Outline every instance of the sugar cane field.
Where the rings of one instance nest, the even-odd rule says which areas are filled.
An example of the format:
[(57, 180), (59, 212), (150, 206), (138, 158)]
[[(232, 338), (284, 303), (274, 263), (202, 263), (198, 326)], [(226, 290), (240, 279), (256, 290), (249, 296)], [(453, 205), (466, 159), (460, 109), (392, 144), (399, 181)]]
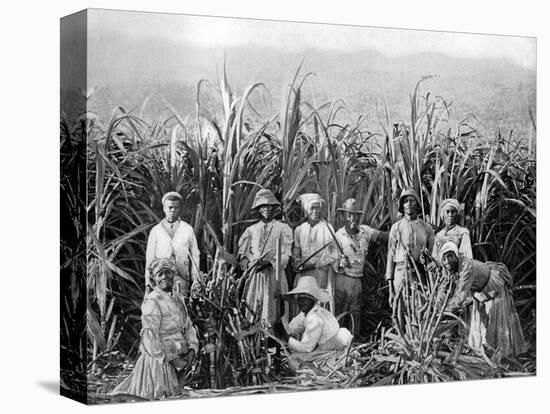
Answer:
[[(194, 228), (200, 251), (201, 289), (190, 297), (187, 306), (199, 338), (200, 351), (185, 385), (173, 398), (196, 397), (448, 381), (532, 375), (536, 372), (536, 155), (532, 141), (511, 131), (497, 130), (489, 136), (478, 131), (475, 114), (452, 123), (452, 104), (429, 92), (430, 77), (421, 78), (411, 89), (409, 115), (406, 120), (391, 120), (387, 104), (381, 104), (375, 121), (352, 116), (341, 99), (318, 104), (304, 100), (304, 88), (312, 83), (310, 75), (298, 68), (282, 92), (279, 109), (266, 110), (270, 92), (265, 84), (255, 83), (236, 93), (223, 71), (217, 82), (201, 81), (195, 87), (195, 111), (183, 114), (167, 102), (168, 116), (148, 120), (140, 110), (117, 107), (108, 120), (89, 112), (72, 122), (61, 116), (61, 211), (72, 220), (61, 246), (62, 282), (72, 287), (61, 292), (61, 335), (67, 357), (62, 362), (62, 385), (73, 380), (71, 371), (86, 372), (87, 383), (83, 385), (91, 402), (107, 402), (111, 390), (132, 371), (139, 352), (141, 304), (144, 296), (145, 250), (149, 231), (162, 217), (161, 197), (168, 191), (176, 191), (184, 197), (180, 217)], [(422, 217), (437, 230), (442, 227), (438, 211), (443, 200), (454, 197), (464, 203), (464, 224), (470, 231), (474, 256), (484, 261), (504, 262), (513, 276), (513, 296), (529, 350), (517, 357), (505, 357), (498, 353), (475, 352), (457, 333), (466, 322), (434, 301), (442, 274), (434, 272), (434, 285), (424, 290), (407, 284), (406, 327), (401, 330), (388, 301), (388, 289), (385, 277), (387, 246), (381, 244), (369, 252), (363, 278), (363, 331), (336, 365), (320, 375), (313, 369), (303, 369), (290, 376), (287, 367), (288, 352), (257, 317), (253, 324), (246, 320), (242, 300), (244, 276), (237, 263), (237, 242), (246, 227), (258, 220), (251, 210), (256, 191), (269, 188), (281, 202), (277, 217), (295, 228), (304, 218), (296, 197), (307, 192), (317, 192), (326, 202), (323, 215), (336, 229), (344, 224), (336, 209), (349, 197), (354, 197), (362, 208), (361, 223), (386, 232), (398, 218), (397, 197), (403, 188), (413, 188), (422, 199)], [(86, 218), (85, 236), (77, 223), (82, 216)], [(350, 324), (349, 315), (341, 315), (340, 324)], [(80, 313), (87, 316), (85, 321), (72, 317)], [(295, 277), (289, 269), (286, 275), (290, 282)]]

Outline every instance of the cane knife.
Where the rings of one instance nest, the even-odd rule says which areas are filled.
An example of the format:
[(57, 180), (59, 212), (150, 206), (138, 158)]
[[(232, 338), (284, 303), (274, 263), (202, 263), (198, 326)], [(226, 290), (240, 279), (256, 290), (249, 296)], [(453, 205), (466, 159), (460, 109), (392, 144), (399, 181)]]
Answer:
[(322, 220), (332, 237), (341, 255), (344, 256), (345, 254), (342, 247), (341, 246), (334, 233), (329, 224), (324, 220)]

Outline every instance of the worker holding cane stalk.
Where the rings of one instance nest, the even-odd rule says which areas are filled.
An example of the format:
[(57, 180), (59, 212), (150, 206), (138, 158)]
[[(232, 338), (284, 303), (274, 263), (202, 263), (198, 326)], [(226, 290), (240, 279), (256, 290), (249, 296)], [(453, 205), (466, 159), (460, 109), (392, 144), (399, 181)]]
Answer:
[[(285, 294), (288, 290), (287, 278), (281, 276), (288, 263), (291, 252), (292, 240), (292, 230), (287, 224), (274, 219), (275, 208), (280, 205), (272, 192), (266, 189), (262, 189), (256, 194), (252, 208), (260, 214), (261, 220), (257, 223), (247, 228), (239, 240), (238, 254), (241, 266), (245, 273), (243, 277), (247, 277), (243, 291), (243, 299), (251, 311), (247, 309), (246, 314), (247, 319), (252, 323), (253, 313), (260, 313), (262, 318), (269, 326), (274, 322), (277, 311), (277, 304), (275, 300), (276, 290)], [(277, 247), (280, 243), (280, 258), (277, 262)]]
[[(420, 262), (421, 253), (426, 249), (431, 250), (434, 244), (434, 232), (431, 226), (419, 217), (421, 204), (419, 198), (412, 189), (406, 189), (401, 192), (398, 204), (398, 211), (403, 214), (403, 218), (392, 225), (389, 236), (386, 275), (389, 287), (389, 300), (392, 307), (399, 306), (403, 307), (403, 294), (399, 300), (394, 300), (405, 281), (425, 283), (423, 271), (424, 267)], [(402, 324), (402, 312), (399, 311), (397, 315)]]

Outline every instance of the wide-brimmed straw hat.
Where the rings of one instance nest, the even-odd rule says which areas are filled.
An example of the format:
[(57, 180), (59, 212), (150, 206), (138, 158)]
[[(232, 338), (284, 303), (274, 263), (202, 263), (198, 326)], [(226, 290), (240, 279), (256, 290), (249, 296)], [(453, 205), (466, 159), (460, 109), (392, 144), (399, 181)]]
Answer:
[(353, 198), (349, 198), (343, 203), (342, 207), (337, 209), (338, 211), (354, 213), (359, 213), (361, 215), (362, 211), (359, 207), (357, 201)]
[(170, 258), (155, 258), (151, 263), (149, 269), (151, 275), (154, 276), (163, 271), (167, 270), (173, 273), (177, 273), (177, 268), (176, 264), (174, 260)]
[(261, 189), (256, 193), (252, 209), (255, 209), (263, 205), (280, 205), (280, 202), (279, 202), (271, 191), (266, 189)]
[(298, 279), (297, 285), (294, 289), (283, 295), (284, 296), (288, 296), (301, 294), (305, 294), (311, 296), (316, 299), (320, 302), (328, 302), (330, 298), (328, 294), (324, 290), (320, 289), (315, 278), (311, 276), (303, 276)]
[(439, 253), (439, 260), (441, 261), (445, 253), (449, 252), (453, 252), (457, 258), (459, 257), (458, 248), (458, 247), (455, 243), (451, 241), (446, 241), (441, 247)]
[(408, 196), (410, 196), (414, 197), (416, 201), (419, 208), (421, 208), (421, 205), (420, 200), (418, 196), (414, 190), (410, 188), (405, 188), (401, 193), (399, 199), (398, 208), (398, 212), (403, 213), (403, 199)]

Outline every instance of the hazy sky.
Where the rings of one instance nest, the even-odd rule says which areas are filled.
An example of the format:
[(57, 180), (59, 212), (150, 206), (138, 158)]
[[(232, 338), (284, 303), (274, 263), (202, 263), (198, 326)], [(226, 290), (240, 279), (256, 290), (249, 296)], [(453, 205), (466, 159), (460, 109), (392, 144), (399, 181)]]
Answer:
[(89, 13), (90, 25), (93, 29), (90, 40), (94, 40), (92, 35), (111, 34), (115, 33), (124, 36), (153, 36), (205, 46), (227, 47), (254, 44), (284, 49), (293, 52), (311, 48), (325, 50), (353, 51), (369, 49), (373, 49), (390, 56), (399, 56), (427, 52), (437, 52), (456, 57), (474, 58), (478, 57), (507, 59), (527, 69), (534, 69), (536, 65), (536, 38), (412, 30), (304, 23), (194, 16), (171, 14), (135, 12), (113, 12), (105, 10), (96, 10)]

